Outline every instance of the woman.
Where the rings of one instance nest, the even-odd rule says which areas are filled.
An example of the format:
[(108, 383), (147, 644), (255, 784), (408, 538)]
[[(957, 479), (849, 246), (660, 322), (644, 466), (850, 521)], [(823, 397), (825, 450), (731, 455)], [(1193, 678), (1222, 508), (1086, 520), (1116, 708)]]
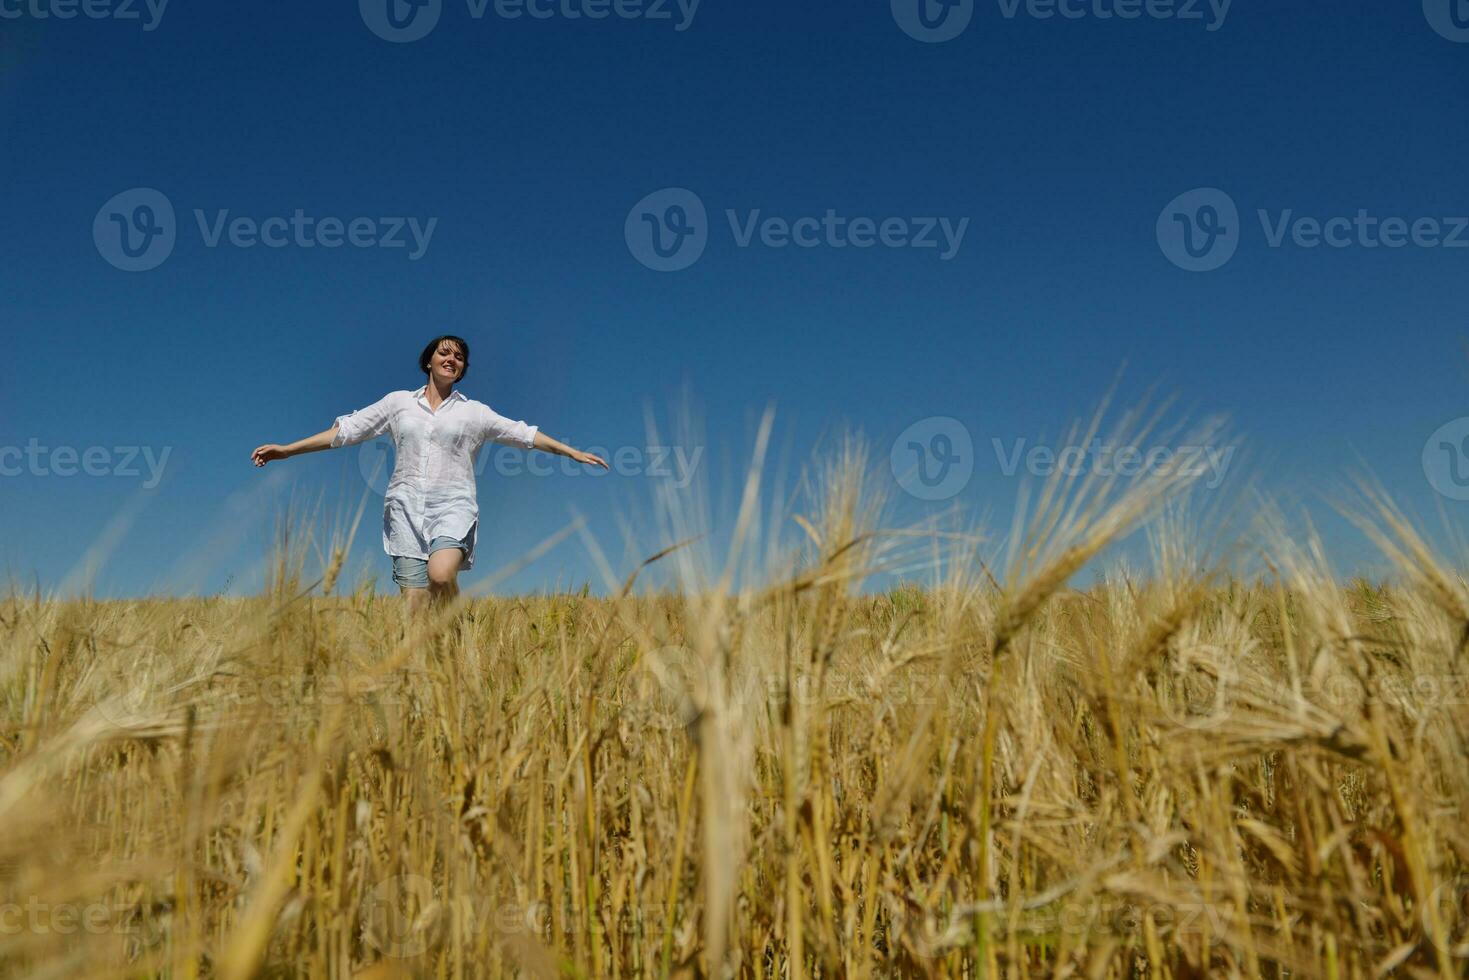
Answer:
[(412, 612), (419, 609), (431, 598), (442, 600), (457, 595), (457, 571), (472, 568), (478, 515), (474, 462), (481, 445), (487, 441), (546, 451), (606, 469), (609, 465), (598, 456), (573, 449), (521, 421), (508, 420), (454, 388), (468, 370), (469, 346), (462, 338), (444, 334), (424, 347), (418, 362), (429, 381), (416, 391), (394, 391), (367, 407), (337, 418), (332, 428), (288, 445), (264, 444), (253, 451), (252, 460), (258, 468), (273, 460), (362, 442), (389, 433), (396, 447), (396, 464), (385, 495), (383, 547), (393, 562), (393, 575)]

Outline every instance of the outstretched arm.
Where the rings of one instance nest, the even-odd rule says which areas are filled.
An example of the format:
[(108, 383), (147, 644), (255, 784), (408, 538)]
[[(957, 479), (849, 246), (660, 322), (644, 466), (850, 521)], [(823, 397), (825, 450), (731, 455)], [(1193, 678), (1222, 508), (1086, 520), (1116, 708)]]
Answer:
[(335, 424), (329, 429), (287, 445), (268, 444), (260, 446), (253, 451), (251, 458), (255, 466), (262, 467), (271, 460), (282, 459), (301, 454), (330, 449), (338, 431), (339, 426)]
[(523, 421), (512, 420), (500, 415), (487, 406), (481, 406), (479, 410), (480, 438), (486, 440), (525, 449), (536, 449), (570, 458), (578, 462), (610, 469), (606, 461), (594, 454), (582, 452), (542, 433), (538, 426), (530, 425)]
[(534, 437), (534, 444), (533, 448), (558, 455), (564, 456), (585, 464), (594, 465), (599, 465), (605, 469), (609, 469), (608, 465), (605, 460), (593, 454), (582, 452), (566, 445), (538, 430)]
[(365, 408), (337, 417), (331, 428), (286, 446), (268, 444), (257, 448), (252, 454), (252, 460), (258, 468), (271, 460), (288, 458), (295, 455), (319, 451), (338, 446), (353, 445), (381, 435), (391, 430), (392, 421), (405, 393), (393, 392)]

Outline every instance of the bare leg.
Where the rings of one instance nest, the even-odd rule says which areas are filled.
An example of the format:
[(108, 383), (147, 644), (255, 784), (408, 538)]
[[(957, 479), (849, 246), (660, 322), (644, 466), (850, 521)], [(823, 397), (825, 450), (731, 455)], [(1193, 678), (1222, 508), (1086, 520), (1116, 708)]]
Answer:
[(426, 607), (430, 597), (428, 588), (410, 588), (404, 587), (399, 590), (405, 599), (408, 616), (414, 616)]
[(429, 593), (436, 604), (449, 601), (458, 596), (457, 575), (463, 560), (463, 552), (456, 547), (438, 551), (431, 555), (428, 560)]

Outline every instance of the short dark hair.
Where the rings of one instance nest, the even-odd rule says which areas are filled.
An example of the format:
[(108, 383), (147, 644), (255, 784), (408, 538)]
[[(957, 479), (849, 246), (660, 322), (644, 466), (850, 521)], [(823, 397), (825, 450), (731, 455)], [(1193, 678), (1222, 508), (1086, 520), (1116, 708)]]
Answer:
[(452, 335), (440, 335), (432, 340), (424, 347), (419, 359), (419, 367), (427, 377), (431, 374), (431, 359), (443, 342), (448, 341), (458, 344), (463, 360), (463, 366), (456, 383), (460, 382), (467, 375), (470, 359), (470, 352), (468, 343), (462, 338)]

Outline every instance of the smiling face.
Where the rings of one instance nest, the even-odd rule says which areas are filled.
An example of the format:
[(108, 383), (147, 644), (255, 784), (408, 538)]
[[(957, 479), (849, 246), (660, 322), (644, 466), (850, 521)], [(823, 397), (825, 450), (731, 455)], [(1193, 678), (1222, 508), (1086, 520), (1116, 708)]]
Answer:
[(430, 366), (433, 378), (437, 381), (452, 384), (461, 377), (465, 364), (464, 353), (458, 344), (448, 339), (440, 342), (430, 359)]

